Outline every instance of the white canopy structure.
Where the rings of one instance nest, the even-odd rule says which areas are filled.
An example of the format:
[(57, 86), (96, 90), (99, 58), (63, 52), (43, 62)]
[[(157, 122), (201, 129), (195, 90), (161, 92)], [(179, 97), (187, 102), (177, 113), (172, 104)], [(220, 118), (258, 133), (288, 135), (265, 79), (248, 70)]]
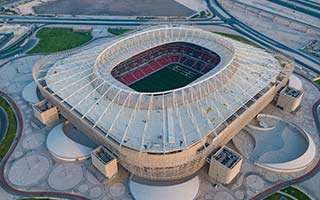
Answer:
[(191, 179), (184, 182), (175, 184), (167, 185), (154, 185), (146, 184), (134, 181), (135, 180), (129, 180), (129, 186), (130, 192), (134, 197), (136, 199), (143, 200), (147, 200), (151, 199), (156, 200), (164, 200), (162, 199), (171, 200), (194, 200), (196, 197), (198, 193), (200, 184), (199, 177), (197, 176)]
[[(48, 57), (38, 63), (34, 70), (34, 77), (42, 93), (58, 107), (63, 115), (75, 125), (81, 127), (83, 131), (112, 150), (117, 155), (121, 155), (120, 162), (128, 168), (132, 165), (149, 165), (142, 172), (139, 167), (131, 166), (138, 175), (149, 174), (145, 171), (153, 168), (157, 170), (178, 170), (174, 167), (169, 167), (177, 164), (182, 165), (186, 162), (195, 167), (192, 171), (185, 168), (186, 173), (191, 173), (202, 165), (197, 162), (203, 163), (206, 155), (199, 153), (209, 145), (206, 141), (206, 137), (215, 138), (227, 127), (269, 90), (278, 86), (278, 80), (283, 68), (277, 59), (271, 54), (262, 49), (236, 41), (221, 36), (195, 27), (165, 25), (153, 27), (130, 33), (115, 40), (74, 52)], [(140, 53), (164, 44), (174, 43), (175, 42), (183, 42), (197, 45), (216, 53), (220, 57), (220, 61), (214, 68), (192, 82), (182, 87), (166, 91), (156, 92), (139, 92), (120, 82), (111, 75), (112, 69), (119, 64)], [(152, 177), (156, 177), (178, 178), (171, 174), (166, 172)], [(160, 161), (158, 155), (167, 155), (166, 163)], [(131, 159), (130, 164), (124, 163), (126, 159)], [(215, 146), (210, 146), (211, 152)], [(268, 96), (270, 101), (274, 97)], [(158, 167), (165, 164), (167, 167)], [(187, 149), (193, 148), (192, 152)]]
[(74, 141), (65, 135), (63, 128), (63, 123), (60, 123), (50, 131), (46, 141), (46, 145), (51, 154), (60, 159), (68, 161), (82, 160), (90, 157), (90, 154), (93, 149), (93, 148), (85, 146)]
[[(276, 77), (282, 69), (276, 59), (270, 54), (261, 49), (230, 40), (200, 29), (181, 27), (159, 27), (128, 36), (108, 46), (104, 45), (83, 51), (65, 58), (54, 64), (42, 79), (46, 81), (47, 87), (64, 102), (71, 106), (71, 110), (75, 110), (80, 113), (82, 119), (86, 118), (94, 123), (93, 127), (97, 126), (106, 132), (106, 136), (110, 136), (120, 144), (134, 149), (161, 152), (185, 148), (199, 141), (254, 96), (276, 79)], [(125, 59), (137, 53), (164, 43), (169, 43), (175, 41), (185, 41), (200, 44), (220, 55), (222, 60), (217, 67), (187, 86), (169, 92), (153, 93), (139, 93), (124, 85), (111, 76), (111, 69)], [(147, 149), (143, 148), (146, 143)], [(163, 39), (158, 40), (159, 36)]]

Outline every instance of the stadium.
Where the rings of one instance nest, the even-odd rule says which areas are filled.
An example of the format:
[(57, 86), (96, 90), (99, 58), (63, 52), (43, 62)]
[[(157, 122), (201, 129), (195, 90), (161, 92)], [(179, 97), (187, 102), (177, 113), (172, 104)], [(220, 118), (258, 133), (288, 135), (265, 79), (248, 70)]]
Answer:
[(274, 100), (280, 90), (286, 85), (294, 65), (280, 56), (260, 48), (227, 38), (199, 28), (186, 26), (163, 25), (151, 27), (129, 33), (114, 40), (97, 45), (46, 57), (37, 63), (33, 70), (33, 76), (42, 95), (57, 108), (60, 114), (94, 141), (109, 150), (117, 159), (119, 164), (135, 176), (155, 180), (174, 180), (192, 176), (210, 160), (211, 156), (227, 143), (262, 110)]

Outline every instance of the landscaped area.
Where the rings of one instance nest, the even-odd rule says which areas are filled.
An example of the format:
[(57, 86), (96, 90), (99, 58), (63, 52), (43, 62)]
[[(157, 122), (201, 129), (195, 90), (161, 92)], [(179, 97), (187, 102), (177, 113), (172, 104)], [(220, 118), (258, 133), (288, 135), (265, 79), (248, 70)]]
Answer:
[(5, 156), (9, 149), (16, 135), (17, 127), (17, 122), (16, 117), (14, 112), (6, 100), (2, 97), (0, 97), (0, 107), (2, 107), (6, 113), (8, 117), (8, 126), (7, 133), (4, 139), (0, 145), (0, 159), (1, 159)]
[(199, 18), (202, 19), (207, 18), (211, 16), (211, 13), (207, 10), (203, 10), (198, 13), (192, 16), (191, 19), (195, 19)]
[(283, 200), (281, 199), (286, 200), (293, 200), (293, 199), (285, 195), (279, 193), (275, 193), (264, 199), (265, 200)]
[(70, 28), (43, 28), (37, 32), (36, 37), (40, 40), (38, 44), (30, 51), (27, 53), (52, 53), (74, 48), (79, 46), (87, 42), (92, 39), (92, 36), (90, 32), (75, 32)]
[(284, 189), (281, 190), (281, 191), (291, 195), (292, 196), (298, 199), (299, 200), (311, 200), (307, 195), (298, 189), (291, 186), (289, 187), (288, 187)]
[[(281, 198), (289, 200), (290, 200), (294, 199), (290, 197), (291, 196), (295, 198), (298, 200), (311, 200), (307, 195), (298, 189), (294, 187), (290, 186), (281, 190), (280, 191), (282, 192), (277, 192), (264, 199), (265, 200), (280, 200)], [(289, 194), (290, 196), (288, 196)]]
[(132, 31), (132, 29), (128, 29), (118, 28), (108, 28), (108, 32), (109, 32), (114, 35), (121, 35), (130, 31)]
[(316, 80), (315, 79), (315, 83), (319, 84), (320, 86), (320, 79)]
[(244, 37), (238, 35), (227, 33), (218, 32), (214, 32), (214, 33), (230, 38), (234, 40), (239, 41), (246, 44), (252, 45), (256, 47), (260, 47), (261, 48), (260, 46)]

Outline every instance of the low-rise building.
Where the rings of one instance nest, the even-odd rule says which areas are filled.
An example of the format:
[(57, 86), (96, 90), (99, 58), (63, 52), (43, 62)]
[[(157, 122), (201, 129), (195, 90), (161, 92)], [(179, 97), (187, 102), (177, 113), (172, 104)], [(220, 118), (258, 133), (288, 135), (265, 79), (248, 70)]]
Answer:
[(212, 156), (210, 162), (209, 172), (209, 176), (216, 180), (218, 182), (224, 184), (229, 184), (236, 176), (240, 171), (241, 167), (242, 161), (243, 160), (240, 154), (237, 153), (229, 148), (225, 147), (223, 147)]

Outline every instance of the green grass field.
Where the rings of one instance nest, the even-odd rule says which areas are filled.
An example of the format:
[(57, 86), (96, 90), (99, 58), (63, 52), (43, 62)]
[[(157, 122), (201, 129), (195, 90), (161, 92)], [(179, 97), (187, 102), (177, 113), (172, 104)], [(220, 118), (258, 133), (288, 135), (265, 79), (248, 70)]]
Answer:
[(286, 199), (287, 200), (293, 200), (293, 199), (287, 196), (285, 196), (279, 193), (275, 193), (271, 195), (264, 199), (265, 200), (280, 200), (281, 198), (282, 197)]
[(238, 35), (226, 33), (218, 32), (214, 32), (214, 33), (230, 38), (234, 40), (239, 41), (246, 44), (252, 45), (256, 47), (261, 48), (258, 44), (255, 43), (244, 37)]
[(308, 196), (298, 189), (295, 188), (290, 186), (291, 187), (288, 187), (282, 190), (281, 191), (291, 195), (292, 196), (299, 200), (311, 200)]
[(87, 42), (92, 39), (92, 36), (90, 32), (75, 32), (70, 28), (43, 28), (37, 32), (36, 37), (40, 40), (38, 44), (31, 50), (27, 53), (50, 53), (57, 52), (77, 47)]
[(133, 29), (129, 29), (117, 28), (108, 28), (108, 32), (109, 32), (114, 35), (121, 35), (128, 32), (132, 30)]
[(17, 122), (16, 117), (14, 112), (6, 100), (2, 97), (0, 97), (0, 107), (2, 107), (5, 111), (8, 117), (9, 124), (8, 125), (7, 133), (4, 139), (0, 145), (0, 159), (1, 159), (5, 156), (9, 149), (11, 145), (15, 138), (17, 130)]
[(320, 79), (319, 79), (314, 82), (320, 85)]
[(195, 76), (191, 78), (184, 75), (169, 68), (170, 67), (166, 67), (162, 69), (161, 69), (146, 77), (128, 86), (131, 88), (139, 92), (155, 92), (166, 91), (182, 87), (188, 84), (201, 76), (200, 72)]
[[(281, 190), (281, 191), (294, 197), (299, 200), (311, 200), (308, 196), (298, 189), (291, 186), (288, 187)], [(284, 194), (280, 194), (279, 192), (276, 192), (264, 199), (265, 200), (278, 200), (282, 197), (286, 198), (287, 200), (291, 200), (293, 199)]]

